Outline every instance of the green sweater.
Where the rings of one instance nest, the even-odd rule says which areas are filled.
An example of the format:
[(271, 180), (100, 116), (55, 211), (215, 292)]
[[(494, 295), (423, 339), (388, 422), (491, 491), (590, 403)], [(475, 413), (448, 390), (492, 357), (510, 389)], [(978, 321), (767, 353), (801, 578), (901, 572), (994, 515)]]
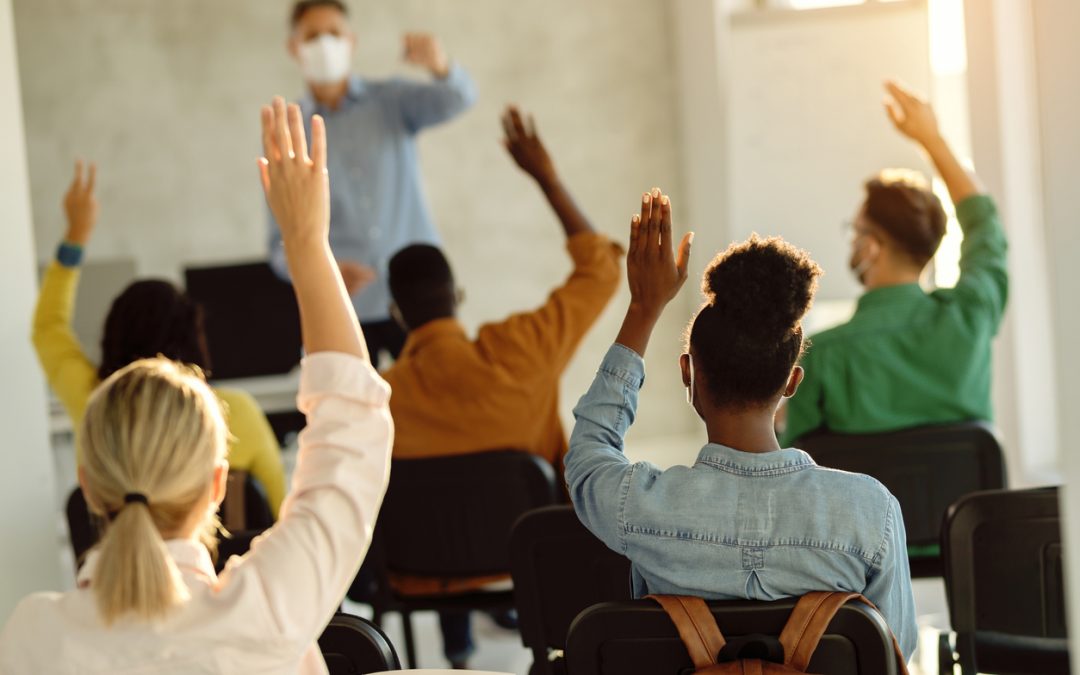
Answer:
[(1008, 287), (1006, 264), (1007, 244), (994, 203), (987, 195), (968, 197), (957, 206), (957, 215), (964, 234), (960, 265), (961, 276), (955, 288), (925, 292), (916, 284), (885, 287), (866, 292), (859, 300), (856, 312), (850, 322), (814, 336), (802, 362), (806, 376), (796, 395), (788, 402), (787, 425), (781, 441), (786, 448), (808, 433), (821, 429), (844, 433), (873, 433), (938, 423), (991, 419), (991, 346), (1005, 309)]

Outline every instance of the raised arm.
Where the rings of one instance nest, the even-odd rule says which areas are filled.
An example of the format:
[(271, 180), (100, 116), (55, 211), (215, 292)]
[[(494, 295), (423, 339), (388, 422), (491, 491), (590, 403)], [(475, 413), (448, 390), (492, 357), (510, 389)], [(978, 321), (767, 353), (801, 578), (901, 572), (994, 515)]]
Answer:
[(393, 430), (388, 408), (389, 388), (372, 369), (358, 322), (328, 244), (329, 198), (324, 121), (316, 115), (312, 121), (312, 146), (309, 158), (299, 109), (279, 99), (262, 111), (263, 139), (266, 156), (260, 160), (260, 173), (267, 200), (282, 231), (283, 246), (299, 304), (306, 357), (302, 366), (298, 407), (307, 415), (290, 496), (286, 498), (278, 523), (253, 543), (250, 554), (230, 562), (219, 582), (219, 595), (254, 593), (264, 598), (269, 631), (294, 643), (298, 651), (309, 650), (342, 599), (366, 552), (387, 482)]
[(433, 81), (425, 83), (402, 81), (397, 83), (396, 91), (402, 116), (408, 129), (415, 133), (426, 127), (444, 122), (463, 112), (475, 102), (477, 96), (475, 87), (467, 72), (460, 66), (451, 62), (438, 38), (427, 33), (408, 33), (403, 38), (405, 62), (423, 68), (432, 75)]
[[(644, 465), (630, 465), (623, 453), (624, 438), (636, 414), (638, 393), (644, 381), (643, 355), (656, 320), (686, 280), (692, 234), (684, 235), (677, 258), (672, 248), (671, 201), (657, 189), (643, 196), (640, 215), (633, 215), (627, 264), (631, 300), (623, 326), (601, 365), (592, 385), (574, 409), (575, 424), (565, 462), (565, 474), (569, 492), (579, 518), (585, 526), (614, 550), (625, 554), (626, 544), (621, 535), (621, 512), (636, 474)], [(646, 474), (652, 468), (644, 468), (637, 482), (650, 483)]]
[(504, 145), (519, 167), (535, 180), (558, 217), (568, 238), (580, 233), (595, 231), (584, 213), (577, 205), (572, 196), (561, 180), (553, 161), (537, 132), (535, 122), (531, 115), (525, 120), (516, 106), (507, 106), (502, 119), (503, 128), (505, 133)]
[(964, 237), (961, 248), (960, 277), (956, 286), (956, 294), (973, 310), (971, 316), (988, 323), (995, 332), (1004, 311), (1008, 296), (1007, 241), (995, 207), (991, 199), (984, 194), (976, 176), (961, 165), (940, 133), (932, 106), (909, 90), (894, 82), (887, 82), (886, 87), (891, 99), (886, 101), (886, 109), (891, 120), (900, 132), (921, 145), (931, 159), (949, 190)]
[(982, 192), (977, 177), (962, 166), (941, 134), (932, 106), (913, 92), (893, 80), (884, 84), (890, 97), (885, 100), (885, 109), (890, 119), (898, 131), (918, 144), (925, 150), (945, 184), (954, 204), (958, 205), (968, 198)]
[(260, 175), (271, 211), (279, 227), (289, 273), (292, 278), (300, 312), (303, 343), (307, 354), (328, 351), (349, 354), (368, 360), (365, 343), (357, 319), (329, 245), (329, 179), (326, 167), (325, 121), (318, 115), (312, 117), (312, 149), (309, 157), (300, 109), (294, 104), (286, 107), (283, 99), (277, 98), (272, 107), (264, 107), (262, 111), (263, 138), (265, 157), (260, 159)]
[(621, 249), (604, 235), (596, 233), (559, 178), (552, 162), (531, 121), (526, 124), (518, 110), (510, 107), (501, 120), (505, 134), (504, 145), (517, 164), (540, 185), (561, 222), (573, 268), (568, 278), (550, 294), (546, 302), (535, 310), (514, 315), (502, 322), (483, 326), (478, 335), (478, 341), (504, 365), (519, 373), (557, 373), (568, 363), (579, 343), (617, 290)]
[(98, 217), (98, 202), (95, 194), (96, 168), (92, 163), (84, 173), (83, 163), (77, 160), (73, 179), (64, 197), (63, 204), (68, 226), (54, 261), (48, 266), (41, 285), (33, 319), (32, 341), (48, 382), (63, 403), (69, 415), (76, 424), (80, 421), (91, 391), (97, 383), (96, 370), (84, 353), (71, 325), (73, 317), (83, 251), (90, 239)]

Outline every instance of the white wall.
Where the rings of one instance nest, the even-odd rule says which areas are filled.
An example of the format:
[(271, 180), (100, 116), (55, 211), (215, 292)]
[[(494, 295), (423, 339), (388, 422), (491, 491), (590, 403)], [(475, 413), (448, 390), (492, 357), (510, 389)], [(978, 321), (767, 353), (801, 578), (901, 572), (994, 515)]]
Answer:
[(1009, 0), (969, 0), (966, 11), (973, 160), (988, 190), (997, 200), (1009, 240), (1010, 299), (995, 353), (995, 419), (1004, 436), (1012, 487), (1060, 481), (1057, 427), (1053, 384), (1056, 370), (1051, 330), (1053, 315), (1050, 305), (1052, 285), (1048, 270), (1050, 243), (1045, 237), (1039, 111), (1047, 102), (1040, 101), (1036, 88), (1035, 39), (1032, 29), (1032, 3)]
[[(299, 94), (302, 84), (285, 51), (287, 2), (196, 0), (148, 3), (143, 0), (14, 0), (20, 52), (39, 258), (47, 258), (62, 228), (58, 202), (75, 154), (99, 160), (103, 218), (90, 257), (132, 256), (143, 273), (178, 278), (182, 264), (260, 257), (264, 252), (264, 213), (253, 162), (259, 148), (256, 107), (275, 93)], [(573, 190), (600, 229), (623, 240), (640, 192), (656, 184), (671, 190), (680, 204), (679, 155), (669, 2), (654, 0), (582, 3), (571, 0), (394, 0), (353, 0), (353, 22), (360, 38), (358, 68), (371, 75), (408, 72), (398, 64), (400, 33), (410, 29), (434, 30), (477, 80), (481, 94), (478, 106), (453, 124), (426, 134), (421, 141), (427, 190), (451, 260), (467, 296), (462, 318), (471, 326), (538, 304), (569, 269), (560, 229), (539, 193), (500, 148), (498, 117), (504, 102), (516, 101), (534, 111), (543, 134)], [(649, 354), (650, 377), (636, 431), (638, 437), (683, 432), (691, 424), (675, 365), (685, 312), (672, 311)], [(586, 388), (622, 317), (624, 290), (582, 347), (564, 379), (564, 414)]]
[(1075, 446), (1076, 439), (1080, 439), (1080, 416), (1074, 413), (1080, 406), (1080, 393), (1075, 386), (1080, 374), (1080, 355), (1076, 347), (1076, 336), (1080, 334), (1080, 315), (1076, 295), (1080, 287), (1080, 229), (1077, 222), (1080, 211), (1080, 195), (1075, 186), (1080, 158), (1080, 70), (1080, 50), (1075, 37), (1080, 30), (1080, 4), (1072, 0), (1040, 0), (1032, 4), (1042, 164), (1042, 197), (1052, 292), (1050, 298), (1054, 322), (1052, 337), (1055, 357), (1056, 388), (1049, 381), (1044, 383), (1057, 397), (1059, 451), (1066, 482), (1063, 505), (1067, 554), (1067, 587), (1070, 599), (1073, 671), (1080, 671), (1080, 512), (1080, 455)]
[(4, 356), (3, 376), (0, 380), (0, 429), (4, 430), (3, 450), (4, 466), (0, 473), (0, 625), (20, 598), (29, 591), (55, 588), (60, 580), (58, 540), (54, 512), (53, 464), (48, 449), (45, 390), (29, 341), (31, 315), (35, 289), (32, 223), (18, 75), (10, 0), (0, 0), (0, 143), (4, 160), (0, 164), (0, 202), (5, 244), (0, 250), (0, 315), (0, 351)]

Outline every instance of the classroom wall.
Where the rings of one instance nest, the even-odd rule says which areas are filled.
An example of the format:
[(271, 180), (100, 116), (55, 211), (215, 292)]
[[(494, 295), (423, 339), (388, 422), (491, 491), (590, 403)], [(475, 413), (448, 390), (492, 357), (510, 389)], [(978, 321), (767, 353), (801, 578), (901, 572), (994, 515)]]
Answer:
[(1050, 304), (1054, 285), (1050, 275), (1050, 258), (1055, 248), (1047, 235), (1041, 157), (1045, 149), (1040, 133), (1040, 111), (1053, 100), (1042, 101), (1038, 90), (1037, 49), (1031, 4), (1006, 0), (969, 0), (966, 5), (970, 103), (974, 163), (987, 190), (996, 199), (1009, 240), (1010, 302), (996, 343), (994, 364), (996, 424), (1004, 437), (1011, 487), (1019, 487), (1056, 482), (1061, 480), (1058, 431), (1053, 383), (1060, 369), (1055, 360), (1052, 332), (1054, 317)]
[(1080, 406), (1080, 394), (1075, 385), (1080, 373), (1080, 357), (1075, 344), (1080, 328), (1080, 312), (1075, 295), (1080, 286), (1080, 271), (1076, 263), (1080, 256), (1080, 229), (1077, 225), (1077, 216), (1080, 212), (1080, 195), (1075, 188), (1077, 159), (1080, 154), (1080, 72), (1075, 68), (1080, 59), (1080, 50), (1075, 37), (1080, 28), (1080, 4), (1072, 0), (1040, 0), (1032, 4), (1042, 158), (1042, 198), (1053, 292), (1051, 300), (1055, 326), (1052, 337), (1056, 362), (1056, 400), (1059, 448), (1066, 480), (1063, 504), (1067, 553), (1067, 587), (1070, 597), (1073, 670), (1080, 670), (1080, 619), (1080, 457), (1075, 448), (1075, 439), (1080, 438), (1080, 417), (1074, 413)]
[(0, 247), (0, 312), (0, 351), (3, 355), (3, 376), (0, 380), (0, 426), (4, 431), (3, 455), (4, 467), (0, 472), (0, 571), (0, 626), (21, 597), (29, 591), (56, 588), (60, 578), (57, 522), (54, 513), (54, 491), (53, 466), (48, 447), (45, 389), (29, 341), (31, 313), (35, 291), (32, 220), (11, 6), (10, 0), (0, 0), (0, 144), (3, 159), (0, 166), (0, 212), (3, 216), (4, 247)]
[[(256, 107), (274, 94), (298, 95), (303, 85), (284, 48), (288, 2), (259, 0), (186, 0), (180, 3), (148, 3), (143, 0), (15, 0), (39, 259), (47, 259), (62, 228), (59, 198), (76, 154), (99, 161), (102, 222), (89, 257), (135, 257), (141, 273), (178, 278), (183, 264), (255, 258), (264, 254), (264, 209), (253, 162), (259, 150)], [(449, 51), (473, 73), (481, 92), (479, 104), (462, 119), (425, 135), (421, 142), (427, 191), (453, 265), (467, 294), (462, 316), (470, 326), (539, 304), (569, 270), (560, 229), (539, 193), (500, 148), (498, 116), (505, 101), (516, 101), (532, 110), (570, 186), (599, 228), (623, 240), (641, 191), (657, 184), (681, 195), (672, 40), (666, 1), (657, 0), (581, 3), (570, 0), (394, 0), (353, 0), (354, 24), (359, 34), (358, 68), (366, 74), (422, 76), (399, 65), (401, 32), (415, 28), (441, 34)], [(683, 432), (691, 421), (674, 364), (687, 307), (671, 313), (650, 353), (650, 374), (637, 431), (642, 436)], [(564, 413), (585, 389), (619, 324), (626, 297), (624, 290), (587, 340), (564, 380)]]

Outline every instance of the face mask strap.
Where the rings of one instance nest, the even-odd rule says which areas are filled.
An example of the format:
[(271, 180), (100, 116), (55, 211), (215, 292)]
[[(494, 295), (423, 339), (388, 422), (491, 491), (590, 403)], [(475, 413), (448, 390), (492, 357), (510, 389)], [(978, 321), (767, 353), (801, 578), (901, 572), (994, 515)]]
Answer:
[(694, 406), (695, 390), (695, 375), (693, 359), (692, 355), (688, 351), (687, 355), (689, 371), (689, 383), (686, 388), (687, 392), (686, 393), (687, 403), (692, 407)]

